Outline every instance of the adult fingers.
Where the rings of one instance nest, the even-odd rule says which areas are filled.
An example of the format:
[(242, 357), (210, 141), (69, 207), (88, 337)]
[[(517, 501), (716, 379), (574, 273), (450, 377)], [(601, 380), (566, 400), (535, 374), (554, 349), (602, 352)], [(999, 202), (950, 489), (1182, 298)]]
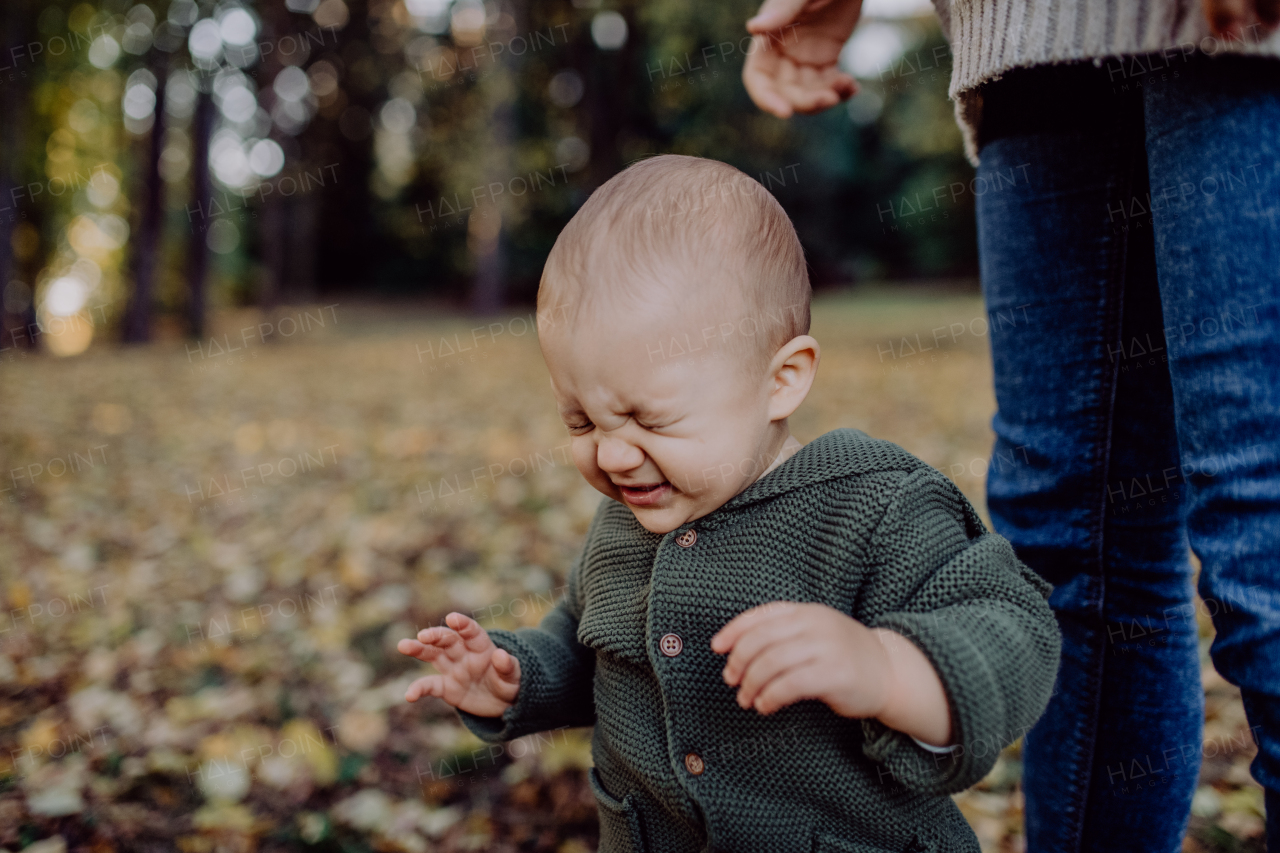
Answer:
[(749, 32), (754, 34), (772, 31), (791, 23), (810, 0), (765, 0), (756, 15), (747, 21), (746, 25)]
[(783, 88), (783, 93), (790, 101), (796, 113), (811, 114), (819, 112), (837, 104), (840, 99), (830, 88), (810, 88), (795, 85)]
[(1227, 36), (1237, 38), (1242, 37), (1244, 23), (1246, 15), (1246, 0), (1204, 0), (1204, 13), (1212, 31), (1217, 35)]
[[(753, 102), (761, 109), (779, 118), (789, 118), (793, 111), (788, 100), (778, 92), (775, 78), (778, 68), (778, 55), (757, 43), (744, 63), (742, 76), (744, 85)], [(762, 36), (756, 36), (754, 41), (761, 42)]]
[(826, 75), (827, 82), (842, 101), (858, 93), (859, 87), (855, 79), (850, 75), (831, 68)]
[(811, 66), (802, 66), (795, 67), (794, 72), (785, 76), (780, 87), (784, 96), (788, 98), (796, 112), (808, 114), (818, 112), (840, 103), (841, 97), (835, 87), (836, 73), (829, 74)]
[(1280, 24), (1280, 0), (1256, 0), (1255, 7), (1256, 14), (1262, 25), (1264, 33), (1268, 34)]

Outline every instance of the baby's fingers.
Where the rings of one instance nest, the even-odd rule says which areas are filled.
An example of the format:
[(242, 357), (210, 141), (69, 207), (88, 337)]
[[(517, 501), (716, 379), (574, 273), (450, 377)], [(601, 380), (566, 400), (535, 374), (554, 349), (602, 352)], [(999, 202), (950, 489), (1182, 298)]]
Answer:
[(442, 654), (442, 650), (434, 644), (425, 644), (417, 640), (403, 639), (397, 643), (397, 650), (401, 653), (429, 663), (433, 662)]
[(803, 699), (817, 698), (821, 695), (824, 685), (823, 674), (819, 668), (811, 665), (784, 671), (769, 681), (755, 696), (751, 704), (759, 714), (767, 715)]
[(519, 661), (503, 649), (497, 648), (490, 659), (490, 668), (486, 678), (486, 683), (490, 693), (499, 700), (509, 704), (514, 702), (519, 691), (520, 685), (520, 672)]
[(494, 671), (503, 682), (510, 684), (518, 684), (520, 679), (519, 661), (504, 649), (498, 648), (494, 653), (491, 660)]
[(756, 606), (740, 613), (732, 619), (711, 638), (711, 647), (714, 652), (722, 654), (733, 649), (743, 635), (763, 624), (776, 620), (781, 617), (788, 617), (793, 614), (796, 606), (794, 602), (779, 601)]
[(472, 618), (457, 612), (452, 612), (446, 616), (446, 622), (457, 634), (462, 640), (467, 650), (473, 652), (480, 652), (488, 648), (490, 641), (486, 631)]
[(424, 645), (446, 647), (458, 640), (458, 634), (446, 625), (434, 626), (420, 631), (416, 639)]
[(444, 678), (440, 675), (429, 675), (413, 681), (406, 690), (405, 699), (410, 702), (414, 702), (425, 696), (444, 696)]

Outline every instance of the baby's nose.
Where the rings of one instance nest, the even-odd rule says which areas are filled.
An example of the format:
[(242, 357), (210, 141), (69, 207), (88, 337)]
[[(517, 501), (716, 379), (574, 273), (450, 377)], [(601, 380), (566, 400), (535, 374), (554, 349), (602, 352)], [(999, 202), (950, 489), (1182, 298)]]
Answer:
[(599, 442), (597, 453), (597, 461), (601, 469), (612, 473), (632, 470), (643, 464), (645, 457), (644, 451), (637, 446), (617, 437), (606, 437)]

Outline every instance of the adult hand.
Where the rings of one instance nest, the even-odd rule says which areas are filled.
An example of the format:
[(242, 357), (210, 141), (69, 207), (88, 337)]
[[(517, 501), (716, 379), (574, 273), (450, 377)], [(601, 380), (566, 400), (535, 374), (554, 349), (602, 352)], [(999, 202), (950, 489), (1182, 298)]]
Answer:
[[(1280, 22), (1280, 0), (1202, 0), (1204, 13), (1212, 32), (1222, 37), (1256, 43), (1274, 31)], [(1258, 28), (1252, 37), (1246, 37), (1244, 30)]]
[(756, 16), (747, 21), (747, 30), (753, 34), (753, 43), (743, 67), (743, 82), (752, 100), (763, 110), (781, 118), (789, 118), (794, 112), (815, 113), (830, 107), (855, 94), (859, 88), (851, 76), (840, 71), (836, 63), (842, 49), (857, 23), (862, 0), (765, 0)]

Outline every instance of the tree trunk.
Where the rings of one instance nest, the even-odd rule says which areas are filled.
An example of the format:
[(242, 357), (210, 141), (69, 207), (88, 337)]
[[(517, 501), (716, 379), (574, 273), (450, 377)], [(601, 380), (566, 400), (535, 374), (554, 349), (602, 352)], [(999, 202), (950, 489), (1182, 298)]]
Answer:
[(633, 83), (631, 72), (640, 37), (640, 32), (632, 8), (628, 6), (620, 10), (627, 24), (628, 39), (619, 50), (609, 51), (593, 48), (594, 73), (588, 75), (587, 90), (590, 98), (591, 132), (590, 143), (591, 157), (590, 172), (593, 190), (617, 174), (625, 165), (618, 145), (622, 129), (643, 120), (635, 114), (634, 102), (630, 96)]
[[(472, 213), (472, 221), (469, 226), (468, 242), (477, 264), (469, 299), (470, 312), (480, 315), (489, 315), (499, 312), (504, 307), (509, 245), (506, 235), (510, 228), (503, 222), (502, 204), (494, 201), (486, 212), (478, 206)], [(518, 97), (519, 63), (511, 51), (507, 49), (481, 83), (490, 106), (489, 135), (486, 145), (486, 183), (507, 186), (513, 177), (513, 141), (515, 134), (515, 102)], [(492, 37), (498, 39), (522, 32), (526, 18), (522, 1), (511, 6), (515, 19), (511, 34), (494, 33)], [(474, 222), (477, 214), (483, 218)]]
[[(11, 311), (3, 298), (16, 272), (12, 248), (12, 234), (15, 223), (19, 220), (17, 206), (12, 192), (18, 180), (23, 112), (27, 75), (0, 87), (0, 194), (0, 251), (0, 350), (32, 345), (31, 326), (34, 320), (33, 306), (28, 305), (22, 310)], [(22, 3), (5, 3), (3, 16), (0, 20), (0, 40), (7, 56), (15, 56), (18, 49), (26, 40), (23, 32)]]
[(273, 192), (263, 203), (260, 236), (266, 270), (266, 275), (259, 301), (264, 316), (270, 320), (274, 329), (275, 310), (283, 297), (285, 277), (285, 249), (284, 242), (285, 218), (282, 200)]
[(315, 261), (317, 253), (318, 214), (318, 202), (313, 194), (298, 194), (294, 201), (293, 216), (290, 216), (292, 229), (290, 243), (296, 262), (294, 266), (293, 286), (291, 290), (292, 300), (306, 304), (315, 301), (316, 297)]
[(188, 327), (190, 336), (199, 339), (204, 337), (206, 326), (208, 251), (207, 241), (208, 231), (211, 224), (209, 214), (212, 201), (212, 186), (209, 165), (209, 148), (215, 109), (210, 92), (202, 87), (198, 95), (193, 122), (193, 200), (202, 214), (202, 227), (198, 234), (193, 232), (188, 256)]
[[(504, 301), (504, 280), (506, 272), (506, 262), (507, 242), (504, 238), (505, 229), (499, 224), (497, 232), (492, 238), (478, 241), (476, 263), (476, 271), (470, 298), (470, 310), (477, 315), (489, 315), (501, 311)], [(501, 215), (491, 211), (490, 216)]]
[(152, 309), (163, 219), (163, 183), (159, 166), (164, 144), (165, 117), (164, 102), (166, 82), (165, 63), (157, 61), (152, 64), (157, 80), (155, 116), (150, 135), (146, 165), (143, 174), (142, 208), (138, 238), (134, 243), (134, 286), (124, 317), (122, 338), (127, 344), (150, 341), (152, 333)]

